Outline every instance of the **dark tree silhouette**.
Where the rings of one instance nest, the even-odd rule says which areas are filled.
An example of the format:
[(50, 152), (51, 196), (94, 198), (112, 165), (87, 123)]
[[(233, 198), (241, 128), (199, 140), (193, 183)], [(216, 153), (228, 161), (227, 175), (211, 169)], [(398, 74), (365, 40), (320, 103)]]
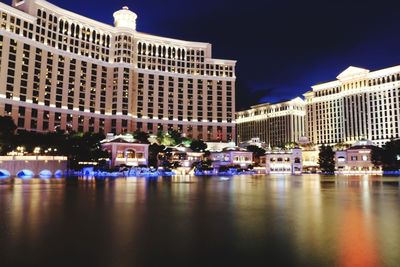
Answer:
[(8, 116), (0, 116), (0, 136), (10, 136), (14, 135), (15, 131), (17, 128), (12, 118)]
[(374, 148), (372, 151), (372, 162), (373, 162), (375, 166), (382, 166), (383, 170), (386, 171), (399, 171), (400, 169), (400, 140), (393, 140), (391, 141), (386, 143), (383, 147), (384, 148)]
[(383, 165), (383, 158), (384, 150), (382, 148), (378, 147), (373, 147), (371, 151), (371, 160), (375, 167), (379, 167)]
[(149, 146), (149, 165), (155, 167), (159, 166), (158, 165), (158, 154), (164, 151), (165, 147), (165, 146), (154, 143)]
[(260, 157), (265, 155), (266, 150), (260, 147), (254, 145), (250, 145), (246, 147), (247, 151), (248, 151), (253, 153), (253, 157), (255, 162), (259, 163), (260, 159)]
[(11, 117), (7, 116), (0, 116), (0, 154), (3, 155), (7, 154), (8, 152), (12, 151), (15, 145), (14, 139), (15, 135), (15, 131), (17, 127)]
[(104, 134), (100, 133), (94, 133), (89, 132), (85, 133), (76, 133), (65, 135), (65, 141), (59, 148), (62, 154), (68, 156), (69, 168), (74, 169), (79, 168), (79, 162), (96, 162), (102, 158), (109, 158), (109, 153), (101, 148), (101, 141), (105, 138)]
[(139, 142), (140, 143), (145, 144), (149, 144), (149, 140), (148, 142), (149, 137), (150, 137), (148, 133), (141, 131), (138, 130), (134, 132), (134, 136), (135, 140)]
[(323, 173), (329, 174), (334, 173), (335, 169), (335, 163), (334, 156), (335, 154), (331, 146), (327, 146), (323, 145), (320, 148), (319, 157), (318, 164), (319, 162), (320, 169), (322, 172)]
[(168, 133), (170, 136), (174, 141), (174, 145), (178, 145), (182, 143), (183, 140), (182, 135), (181, 133), (175, 130), (172, 130), (168, 131)]
[(204, 141), (200, 140), (193, 140), (190, 145), (190, 149), (195, 152), (203, 152), (207, 149), (207, 145)]

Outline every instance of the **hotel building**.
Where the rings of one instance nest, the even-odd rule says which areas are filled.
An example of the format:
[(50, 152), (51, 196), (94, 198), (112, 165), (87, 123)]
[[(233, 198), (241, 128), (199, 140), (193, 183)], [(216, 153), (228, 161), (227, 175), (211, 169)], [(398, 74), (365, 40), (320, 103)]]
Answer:
[(371, 140), (374, 145), (381, 146), (392, 139), (400, 137), (400, 130), (399, 126), (400, 116), (400, 66), (389, 68), (371, 72), (366, 69), (350, 67), (340, 74), (335, 81), (321, 84), (312, 87), (312, 90), (304, 94), (306, 103), (306, 107), (307, 113), (306, 117), (307, 131), (307, 136), (312, 143), (317, 144), (329, 144), (346, 143), (353, 144), (359, 140)]
[(104, 24), (68, 11), (43, 0), (12, 0), (12, 7), (0, 2), (0, 88), (0, 115), (11, 115), (19, 128), (34, 131), (51, 131), (57, 128), (65, 129), (71, 128), (77, 131), (112, 132), (116, 134), (141, 130), (155, 133), (159, 130), (175, 129), (190, 137), (206, 140), (229, 141), (235, 134), (234, 116), (235, 112), (235, 61), (213, 59), (211, 54), (212, 48), (209, 43), (190, 42), (151, 35), (136, 31), (136, 23), (137, 15), (125, 7), (114, 13), (114, 26)]
[(270, 147), (280, 146), (290, 142), (297, 142), (299, 138), (304, 136), (305, 130), (305, 125), (304, 120), (306, 111), (305, 110), (305, 102), (300, 98), (296, 98), (289, 101), (273, 104), (268, 103), (259, 105), (253, 106), (249, 110), (241, 111), (236, 113), (237, 133), (237, 141), (239, 144), (250, 140), (256, 137)]

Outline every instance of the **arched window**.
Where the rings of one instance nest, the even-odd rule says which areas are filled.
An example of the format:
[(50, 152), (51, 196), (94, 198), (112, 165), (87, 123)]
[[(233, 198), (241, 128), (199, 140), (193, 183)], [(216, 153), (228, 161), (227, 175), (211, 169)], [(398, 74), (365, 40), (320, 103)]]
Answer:
[(125, 156), (125, 157), (129, 159), (131, 158), (135, 158), (136, 154), (134, 150), (130, 149), (128, 149), (127, 151), (126, 149)]
[(110, 35), (107, 35), (107, 46), (109, 49), (110, 45)]
[(82, 27), (81, 32), (81, 36), (80, 36), (83, 41), (84, 39), (84, 37), (86, 29), (85, 27)]
[(64, 24), (63, 20), (60, 20), (59, 27), (59, 33), (63, 33), (64, 25)]
[(75, 37), (78, 38), (79, 38), (80, 32), (80, 28), (78, 24), (76, 27), (76, 32)]
[(86, 36), (85, 34), (86, 41), (90, 41), (91, 39), (91, 31), (88, 27), (86, 30)]
[(6, 178), (10, 177), (10, 172), (4, 169), (0, 169), (0, 178)]
[(75, 34), (75, 24), (72, 23), (71, 26), (71, 36), (74, 36)]
[(69, 23), (66, 21), (64, 25), (64, 34), (68, 34)]

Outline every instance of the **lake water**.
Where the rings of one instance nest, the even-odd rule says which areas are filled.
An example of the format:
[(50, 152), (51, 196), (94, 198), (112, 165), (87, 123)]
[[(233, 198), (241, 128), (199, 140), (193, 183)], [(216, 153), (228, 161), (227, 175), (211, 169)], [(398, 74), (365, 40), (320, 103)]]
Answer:
[(347, 267), (400, 266), (400, 179), (376, 177), (320, 177), (316, 175), (306, 175), (301, 177), (281, 176), (249, 176), (200, 178), (196, 177), (161, 178), (157, 179), (131, 178), (106, 181), (82, 180), (15, 180), (11, 183), (0, 185), (0, 266), (238, 266), (340, 266)]

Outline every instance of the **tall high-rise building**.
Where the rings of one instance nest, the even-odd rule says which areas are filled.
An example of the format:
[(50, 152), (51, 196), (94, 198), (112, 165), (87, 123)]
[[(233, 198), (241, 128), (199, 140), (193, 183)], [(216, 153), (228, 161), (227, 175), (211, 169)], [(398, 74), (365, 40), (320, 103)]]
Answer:
[(232, 139), (235, 134), (234, 118), (235, 114), (235, 61), (213, 59), (211, 53), (211, 45), (207, 43), (191, 42), (155, 36), (136, 31), (136, 23), (137, 15), (126, 7), (114, 13), (114, 26), (104, 24), (68, 11), (43, 0), (13, 0), (12, 7), (0, 2), (0, 88), (0, 115), (10, 115), (16, 121), (18, 128), (36, 131), (50, 131), (56, 128), (65, 129), (69, 127), (78, 131), (101, 131), (119, 133), (138, 129), (155, 133), (159, 130), (175, 129), (192, 138), (227, 141)]
[(347, 143), (352, 144), (359, 140), (370, 140), (376, 145), (381, 146), (391, 139), (400, 137), (400, 130), (399, 126), (400, 116), (400, 66), (389, 68), (371, 72), (366, 69), (350, 67), (340, 74), (335, 81), (325, 83), (313, 86), (311, 91), (304, 94), (306, 103), (307, 116), (306, 114), (307, 134), (310, 141), (316, 144), (328, 144)]
[(245, 142), (257, 137), (268, 146), (272, 147), (279, 146), (292, 142), (298, 142), (299, 138), (304, 136), (305, 129), (304, 117), (305, 119), (305, 102), (300, 98), (295, 98), (295, 99), (288, 101), (272, 104), (269, 103), (253, 106), (249, 110), (241, 111), (236, 113), (237, 131), (237, 139), (238, 143)]

